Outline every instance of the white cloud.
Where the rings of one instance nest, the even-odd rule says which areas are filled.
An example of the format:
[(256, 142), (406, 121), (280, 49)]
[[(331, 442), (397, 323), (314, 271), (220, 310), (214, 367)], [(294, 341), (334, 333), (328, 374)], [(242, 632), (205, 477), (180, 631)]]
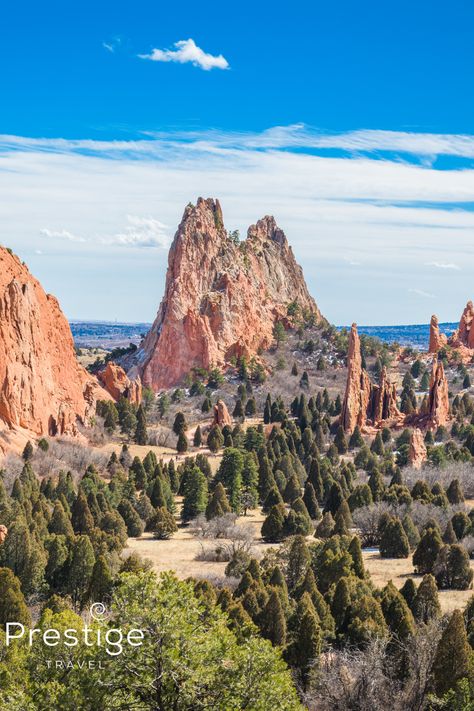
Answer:
[(43, 228), (39, 231), (44, 237), (59, 239), (63, 239), (67, 240), (71, 242), (77, 242), (82, 243), (87, 242), (85, 238), (78, 236), (66, 230), (51, 230), (47, 228)]
[(415, 294), (424, 298), (435, 298), (435, 294), (429, 293), (423, 290), (414, 288), (411, 288), (407, 290), (411, 293)]
[(171, 50), (153, 49), (150, 54), (143, 54), (137, 55), (143, 59), (147, 59), (152, 61), (163, 62), (189, 63), (206, 71), (208, 71), (214, 68), (223, 69), (229, 68), (229, 64), (222, 54), (216, 56), (205, 52), (191, 39), (185, 40), (181, 40), (174, 43), (175, 50)]
[[(58, 295), (68, 314), (75, 317), (114, 317), (132, 320), (152, 320), (162, 293), (166, 256), (163, 250), (148, 251), (137, 247), (166, 246), (181, 217), (185, 205), (200, 195), (220, 198), (227, 227), (245, 234), (247, 227), (265, 214), (274, 214), (293, 247), (314, 296), (326, 316), (335, 323), (428, 323), (433, 310), (444, 321), (453, 320), (466, 300), (473, 297), (470, 275), (474, 270), (474, 253), (472, 249), (474, 177), (473, 168), (441, 170), (387, 156), (383, 159), (360, 153), (330, 157), (296, 143), (303, 129), (295, 127), (280, 127), (258, 134), (227, 134), (216, 132), (155, 134), (133, 140), (105, 141), (0, 136), (0, 221), (13, 249), (28, 260), (49, 291)], [(48, 258), (34, 257), (40, 231), (49, 238)], [(440, 268), (457, 277), (444, 291), (439, 289)], [(121, 298), (119, 272), (126, 281), (134, 298)], [(414, 298), (413, 283), (428, 297)], [(458, 272), (434, 264), (463, 266)], [(341, 264), (347, 263), (341, 282)], [(97, 291), (108, 279), (107, 288)]]
[(110, 43), (104, 42), (102, 44), (103, 47), (109, 51), (109, 52), (114, 53), (115, 49), (114, 45)]
[(98, 235), (87, 237), (77, 236), (66, 230), (52, 230), (45, 228), (40, 230), (41, 234), (49, 238), (65, 239), (71, 242), (84, 243), (93, 243), (101, 245), (133, 247), (142, 248), (168, 248), (170, 244), (170, 238), (166, 231), (166, 225), (153, 218), (127, 215), (127, 220), (128, 224), (123, 231), (110, 235)]
[(451, 270), (460, 270), (460, 268), (457, 264), (451, 263), (442, 263), (434, 261), (430, 262), (427, 262), (426, 265), (428, 266), (432, 266), (440, 269)]
[(153, 218), (147, 218), (128, 215), (127, 220), (129, 224), (123, 232), (115, 234), (110, 237), (104, 237), (100, 239), (102, 244), (125, 246), (145, 248), (155, 247), (162, 248), (168, 248), (170, 244), (170, 238), (166, 231), (166, 225)]

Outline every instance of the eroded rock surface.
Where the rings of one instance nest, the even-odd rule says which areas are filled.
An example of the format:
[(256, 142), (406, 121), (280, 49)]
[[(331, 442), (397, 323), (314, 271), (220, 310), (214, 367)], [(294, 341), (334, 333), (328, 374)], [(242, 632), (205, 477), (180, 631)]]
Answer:
[(165, 292), (154, 324), (134, 358), (134, 363), (127, 375), (132, 378), (139, 374), (145, 386), (149, 386), (155, 391), (175, 385), (194, 367), (223, 367), (232, 359), (242, 357), (250, 358), (271, 346), (274, 340), (273, 332), (276, 321), (289, 325), (288, 304), (295, 303), (301, 312), (319, 322), (321, 315), (306, 286), (301, 267), (297, 264), (283, 231), (278, 227), (273, 217), (267, 216), (249, 228), (246, 241), (240, 243), (228, 233), (224, 226), (221, 208), (217, 200), (199, 198), (196, 205), (187, 205), (169, 253)]

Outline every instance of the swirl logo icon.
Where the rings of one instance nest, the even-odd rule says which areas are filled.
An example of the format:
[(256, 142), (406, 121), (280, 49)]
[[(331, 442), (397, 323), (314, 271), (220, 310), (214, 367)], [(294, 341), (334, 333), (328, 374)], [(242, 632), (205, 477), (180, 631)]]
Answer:
[(107, 617), (107, 610), (105, 605), (101, 602), (96, 602), (91, 605), (89, 611), (90, 617), (94, 620), (100, 622), (104, 621)]

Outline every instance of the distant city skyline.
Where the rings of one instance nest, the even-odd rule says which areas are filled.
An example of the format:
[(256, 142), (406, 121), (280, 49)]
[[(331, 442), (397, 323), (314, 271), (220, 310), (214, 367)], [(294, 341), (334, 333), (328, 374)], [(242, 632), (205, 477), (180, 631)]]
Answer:
[(163, 292), (168, 249), (186, 204), (202, 196), (220, 198), (227, 229), (239, 229), (243, 238), (249, 224), (270, 213), (285, 231), (321, 311), (332, 323), (373, 325), (427, 323), (434, 312), (445, 322), (455, 322), (472, 293), (474, 217), (474, 99), (470, 88), (474, 49), (470, 38), (474, 8), (455, 0), (446, 14), (444, 3), (400, 1), (395, 7), (369, 2), (304, 3), (286, 13), (267, 3), (240, 3), (238, 11), (209, 1), (205, 11), (189, 1), (163, 11), (149, 0), (94, 3), (87, 0), (73, 12), (47, 4), (5, 8), (3, 27), (22, 26), (22, 47), (17, 34), (4, 31), (0, 45), (2, 112), (0, 124), (0, 242), (16, 250), (50, 293), (56, 294), (68, 319), (153, 322)]

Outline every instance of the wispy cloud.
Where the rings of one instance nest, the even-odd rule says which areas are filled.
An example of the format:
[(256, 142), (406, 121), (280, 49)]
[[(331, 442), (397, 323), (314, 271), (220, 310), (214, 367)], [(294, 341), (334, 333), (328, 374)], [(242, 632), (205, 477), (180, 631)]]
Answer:
[(51, 230), (47, 228), (44, 228), (39, 231), (42, 235), (48, 238), (58, 239), (65, 240), (72, 242), (83, 243), (87, 241), (86, 239), (80, 236), (74, 234), (66, 230)]
[(102, 44), (103, 48), (107, 50), (108, 52), (113, 53), (114, 53), (121, 47), (122, 43), (122, 38), (119, 36), (117, 36), (112, 39), (107, 41), (103, 41)]
[(51, 230), (47, 228), (40, 229), (40, 233), (46, 237), (80, 243), (92, 243), (111, 246), (117, 246), (141, 248), (168, 248), (170, 244), (170, 239), (166, 229), (166, 225), (153, 218), (128, 215), (127, 220), (128, 224), (123, 231), (110, 235), (98, 235), (87, 237), (78, 236), (66, 230)]
[[(335, 138), (298, 125), (251, 134), (214, 131), (142, 134), (130, 140), (105, 141), (0, 136), (0, 219), (13, 249), (28, 257), (49, 238), (48, 260), (37, 257), (42, 278), (56, 269), (65, 286), (46, 282), (45, 287), (70, 302), (67, 280), (77, 279), (77, 292), (90, 294), (91, 308), (87, 310), (80, 300), (75, 314), (94, 313), (93, 291), (80, 285), (87, 277), (73, 267), (75, 255), (82, 264), (92, 264), (93, 274), (106, 271), (101, 265), (121, 264), (135, 290), (143, 295), (143, 314), (134, 300), (137, 318), (151, 318), (160, 296), (166, 261), (164, 252), (156, 251), (151, 260), (146, 248), (167, 246), (187, 202), (200, 195), (220, 197), (227, 227), (244, 231), (264, 214), (273, 214), (286, 232), (310, 286), (325, 315), (334, 322), (409, 323), (428, 322), (427, 304), (444, 320), (452, 320), (471, 293), (470, 275), (474, 269), (472, 238), (474, 231), (474, 169), (468, 166), (441, 170), (423, 163), (415, 153), (412, 160), (394, 155), (358, 151), (333, 154), (306, 144)], [(439, 274), (455, 276), (455, 284), (440, 292)], [(120, 300), (111, 281), (110, 300), (112, 314)], [(340, 283), (342, 259), (347, 259), (343, 284), (335, 291), (333, 283)], [(426, 134), (412, 135), (412, 148), (425, 142)], [(435, 265), (461, 265), (461, 270)], [(38, 245), (38, 232), (43, 231), (43, 243)], [(421, 294), (408, 289), (416, 284)], [(122, 299), (121, 308), (130, 308)]]
[(430, 299), (435, 298), (435, 295), (431, 293), (425, 291), (421, 289), (413, 288), (408, 289), (408, 292), (424, 298), (428, 298)]
[(460, 268), (457, 264), (451, 263), (442, 263), (434, 261), (433, 261), (425, 263), (427, 266), (431, 266), (435, 267), (439, 269), (450, 270), (460, 270)]
[(148, 54), (140, 54), (138, 58), (159, 62), (189, 63), (206, 71), (216, 68), (221, 69), (229, 69), (229, 63), (222, 54), (214, 55), (205, 52), (191, 39), (176, 41), (173, 46), (177, 49), (154, 49)]

